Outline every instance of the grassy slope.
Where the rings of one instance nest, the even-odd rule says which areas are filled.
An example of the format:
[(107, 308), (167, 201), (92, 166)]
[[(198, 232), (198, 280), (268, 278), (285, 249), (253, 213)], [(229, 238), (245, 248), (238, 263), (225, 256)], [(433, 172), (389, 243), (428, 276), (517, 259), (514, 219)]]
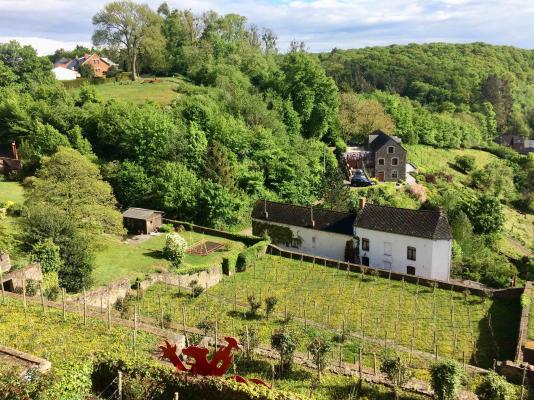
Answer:
[[(365, 335), (382, 340), (387, 333), (389, 339), (408, 347), (411, 343), (412, 327), (416, 327), (415, 349), (432, 352), (434, 325), (436, 330), (439, 353), (461, 360), (463, 350), (469, 359), (474, 351), (472, 337), (476, 344), (476, 352), (479, 365), (489, 366), (493, 357), (504, 359), (513, 355), (515, 338), (508, 332), (516, 332), (519, 311), (513, 313), (514, 303), (505, 300), (492, 301), (470, 296), (466, 304), (462, 294), (438, 289), (435, 296), (437, 314), (435, 321), (433, 316), (434, 296), (431, 289), (380, 278), (361, 280), (360, 274), (343, 272), (333, 269), (267, 255), (256, 263), (256, 267), (228, 278), (198, 298), (193, 299), (174, 288), (163, 285), (154, 286), (147, 290), (141, 303), (141, 313), (158, 318), (160, 314), (158, 299), (161, 295), (164, 309), (169, 311), (178, 323), (182, 321), (182, 305), (186, 305), (187, 323), (193, 325), (206, 319), (213, 321), (218, 320), (220, 333), (238, 331), (248, 325), (258, 328), (263, 342), (268, 342), (272, 330), (281, 327), (280, 314), (268, 321), (264, 318), (252, 319), (243, 317), (244, 308), (240, 308), (238, 313), (233, 312), (234, 295), (239, 304), (247, 304), (248, 295), (254, 295), (258, 299), (273, 295), (278, 298), (277, 313), (283, 313), (286, 305), (290, 314), (302, 319), (306, 308), (306, 319), (326, 326), (322, 328), (305, 328), (302, 320), (294, 320), (292, 326), (299, 338), (300, 343), (299, 350), (305, 352), (306, 343), (319, 333), (331, 338), (341, 329), (345, 315), (346, 329), (355, 332), (362, 332), (361, 319), (363, 314)], [(354, 339), (344, 344), (345, 359), (352, 360), (361, 345), (365, 349), (367, 365), (372, 365), (371, 351), (381, 353), (383, 346)], [(497, 335), (498, 349), (494, 345), (484, 314), (489, 310), (492, 316), (492, 322)], [(455, 334), (457, 339), (456, 351), (452, 352)], [(395, 339), (395, 324), (398, 330)]]
[[(165, 236), (160, 234), (140, 243), (133, 244), (124, 242), (118, 238), (107, 236), (102, 240), (102, 249), (97, 252), (95, 266), (93, 273), (95, 286), (101, 286), (121, 278), (129, 278), (133, 281), (138, 277), (143, 279), (146, 273), (169, 270), (169, 262), (162, 257), (162, 250), (164, 246)], [(186, 254), (182, 270), (209, 267), (220, 264), (225, 256), (238, 253), (244, 246), (243, 244), (216, 237), (190, 232), (185, 232), (183, 236), (189, 244), (199, 242), (203, 239), (223, 243), (227, 246), (228, 251), (217, 251), (205, 256)]]
[[(404, 145), (408, 151), (408, 160), (416, 165), (423, 172), (444, 172), (452, 175), (456, 181), (465, 184), (467, 183), (467, 175), (463, 174), (452, 167), (455, 157), (459, 155), (468, 155), (474, 157), (476, 161), (476, 168), (481, 168), (493, 160), (498, 158), (492, 154), (484, 151), (471, 149), (439, 149), (424, 145)], [(505, 221), (503, 238), (499, 241), (499, 247), (501, 252), (510, 257), (515, 258), (523, 256), (534, 256), (534, 215), (530, 214), (524, 215), (504, 204)]]
[(7, 201), (12, 201), (16, 203), (22, 204), (24, 201), (24, 190), (22, 186), (17, 182), (9, 182), (0, 180), (0, 203), (3, 203)]
[[(116, 99), (139, 104), (143, 103), (149, 100), (164, 105), (169, 105), (177, 95), (175, 91), (177, 84), (173, 81), (169, 79), (165, 79), (158, 83), (142, 83), (142, 80), (135, 82), (110, 83), (99, 85), (93, 85), (96, 91), (102, 99)], [(71, 89), (75, 91), (79, 91), (79, 89)]]

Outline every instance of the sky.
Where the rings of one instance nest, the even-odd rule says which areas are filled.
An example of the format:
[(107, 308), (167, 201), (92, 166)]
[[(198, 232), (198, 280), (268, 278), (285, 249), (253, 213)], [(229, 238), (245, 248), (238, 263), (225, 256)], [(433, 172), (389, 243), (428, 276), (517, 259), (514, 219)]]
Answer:
[[(279, 38), (279, 48), (285, 52), (292, 40), (304, 41), (309, 51), (328, 51), (335, 47), (342, 49), (380, 45), (436, 42), (436, 41), (461, 43), (479, 41), (495, 44), (511, 45), (530, 49), (534, 48), (534, 0), (232, 0), (167, 0), (171, 8), (188, 8), (197, 13), (211, 9), (221, 14), (236, 13), (246, 16), (249, 22), (260, 27), (268, 27), (275, 31)], [(71, 49), (77, 44), (90, 45), (93, 29), (91, 17), (105, 5), (106, 0), (81, 1), (77, 0), (0, 0), (0, 41), (17, 40), (23, 44), (32, 44), (41, 55), (53, 53), (56, 48)], [(162, 1), (145, 0), (155, 10)]]

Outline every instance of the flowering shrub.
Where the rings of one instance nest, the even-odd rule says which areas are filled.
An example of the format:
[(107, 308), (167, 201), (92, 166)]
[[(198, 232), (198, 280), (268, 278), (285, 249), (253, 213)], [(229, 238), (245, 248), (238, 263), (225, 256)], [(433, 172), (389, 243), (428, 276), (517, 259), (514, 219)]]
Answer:
[(165, 258), (172, 262), (173, 266), (177, 267), (181, 265), (186, 250), (188, 246), (187, 243), (183, 237), (177, 233), (170, 233), (166, 235), (165, 247), (163, 251)]

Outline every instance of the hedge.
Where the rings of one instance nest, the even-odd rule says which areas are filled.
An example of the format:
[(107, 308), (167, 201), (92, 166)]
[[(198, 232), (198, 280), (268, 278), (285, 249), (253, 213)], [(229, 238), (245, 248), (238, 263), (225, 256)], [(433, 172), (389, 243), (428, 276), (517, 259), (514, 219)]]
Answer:
[(142, 359), (123, 360), (108, 356), (108, 358), (101, 358), (95, 362), (92, 376), (93, 392), (102, 393), (102, 397), (108, 397), (117, 390), (116, 379), (120, 370), (123, 374), (123, 400), (143, 400), (147, 398), (155, 400), (168, 400), (174, 398), (174, 393), (178, 393), (180, 400), (281, 400), (303, 400), (307, 398), (299, 395), (270, 389), (254, 384), (241, 384), (227, 378), (207, 377), (195, 377), (187, 374), (175, 372), (171, 367), (162, 365), (153, 361)]
[(223, 274), (229, 276), (233, 275), (236, 271), (236, 261), (237, 261), (235, 256), (229, 256), (224, 258), (223, 257), (222, 266), (222, 270)]
[(238, 255), (235, 267), (236, 272), (244, 272), (253, 262), (259, 258), (264, 255), (270, 242), (265, 240), (257, 243), (249, 247), (244, 250)]

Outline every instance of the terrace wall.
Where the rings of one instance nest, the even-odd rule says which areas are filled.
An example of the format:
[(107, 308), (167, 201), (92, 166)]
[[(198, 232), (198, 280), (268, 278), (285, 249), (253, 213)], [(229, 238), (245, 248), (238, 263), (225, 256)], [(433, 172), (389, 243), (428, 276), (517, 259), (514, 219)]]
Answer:
[(515, 362), (518, 363), (527, 362), (530, 364), (534, 364), (534, 342), (528, 342), (528, 326), (530, 314), (530, 301), (532, 295), (532, 282), (528, 281), (525, 286), (523, 294), (523, 297), (529, 300), (529, 301), (522, 302), (522, 310), (519, 331)]
[(500, 298), (519, 299), (523, 292), (523, 288), (510, 288), (502, 289), (482, 288), (455, 282), (444, 281), (419, 277), (375, 268), (368, 267), (358, 264), (315, 256), (287, 250), (281, 248), (275, 245), (269, 244), (267, 252), (269, 254), (276, 255), (281, 257), (310, 262), (328, 267), (341, 269), (345, 271), (357, 272), (373, 270), (380, 276), (385, 278), (397, 280), (403, 280), (409, 283), (416, 283), (423, 286), (432, 287), (437, 284), (437, 288), (452, 290), (458, 292), (464, 292), (468, 289), (471, 294), (482, 296), (490, 294), (495, 298)]
[(145, 280), (140, 283), (140, 288), (143, 290), (155, 284), (160, 283), (180, 287), (189, 287), (190, 282), (197, 281), (196, 283), (204, 288), (209, 288), (219, 283), (223, 276), (221, 266), (216, 266), (206, 270), (186, 275), (182, 275), (170, 272), (156, 273), (151, 274), (148, 279)]

